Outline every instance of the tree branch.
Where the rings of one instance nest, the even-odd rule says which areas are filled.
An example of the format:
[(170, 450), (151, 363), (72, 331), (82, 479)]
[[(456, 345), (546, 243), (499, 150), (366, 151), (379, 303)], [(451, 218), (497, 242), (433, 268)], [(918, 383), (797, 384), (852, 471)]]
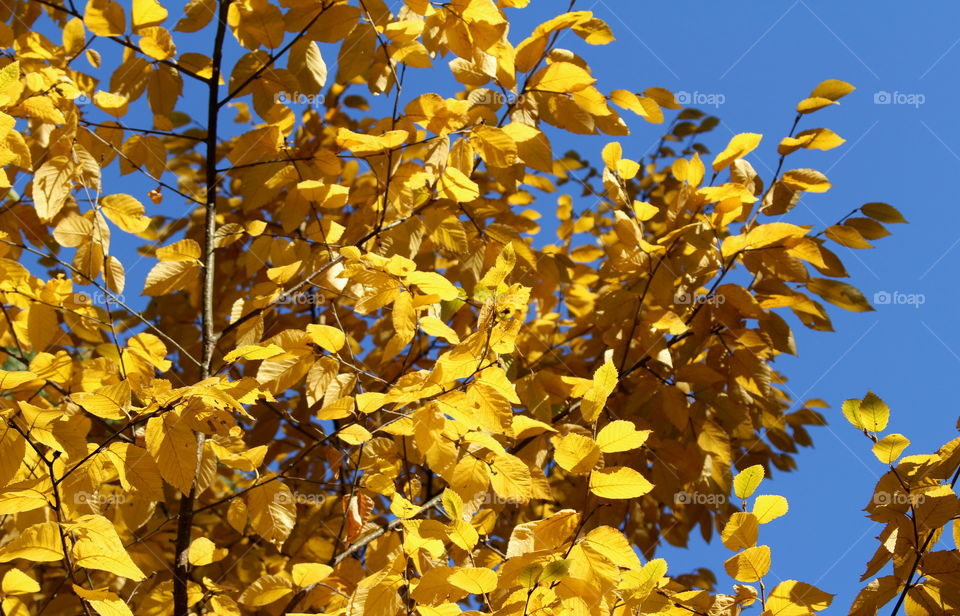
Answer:
[[(202, 293), (201, 380), (209, 377), (213, 353), (216, 345), (216, 336), (214, 328), (215, 256), (216, 239), (217, 173), (218, 117), (220, 107), (217, 103), (228, 11), (231, 0), (218, 0), (217, 26), (212, 57), (211, 77), (208, 81), (206, 157), (205, 163), (206, 179), (205, 212), (203, 256), (204, 261)], [(179, 509), (176, 540), (173, 587), (174, 616), (185, 616), (189, 613), (188, 596), (189, 564), (187, 557), (191, 539), (191, 532), (199, 474), (201, 466), (198, 462), (189, 492), (181, 497)], [(205, 436), (204, 432), (196, 432), (196, 439), (198, 460), (202, 457)]]

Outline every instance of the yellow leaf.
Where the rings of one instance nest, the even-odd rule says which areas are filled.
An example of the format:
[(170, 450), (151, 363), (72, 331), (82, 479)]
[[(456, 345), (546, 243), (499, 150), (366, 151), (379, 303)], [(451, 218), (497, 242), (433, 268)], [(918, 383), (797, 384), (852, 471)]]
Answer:
[(765, 473), (763, 466), (758, 464), (748, 467), (736, 475), (734, 479), (734, 492), (737, 497), (743, 499), (749, 498), (755, 491), (764, 477)]
[(228, 554), (228, 549), (224, 548), (217, 548), (215, 543), (206, 537), (199, 537), (191, 542), (188, 551), (188, 559), (190, 563), (195, 566), (201, 566), (220, 561)]
[(755, 582), (760, 580), (769, 570), (771, 562), (770, 555), (770, 550), (767, 545), (749, 548), (727, 560), (723, 565), (729, 576), (740, 582)]
[(890, 434), (874, 444), (872, 449), (875, 456), (884, 464), (891, 464), (899, 458), (910, 442), (906, 437), (901, 434)]
[(180, 18), (175, 27), (175, 30), (183, 32), (195, 32), (205, 27), (212, 19), (217, 12), (217, 0), (189, 0), (183, 8), (184, 16)]
[(819, 193), (825, 192), (831, 188), (831, 184), (824, 174), (814, 169), (794, 169), (784, 173), (781, 181), (788, 187), (794, 190), (799, 190), (808, 192)]
[(193, 432), (181, 417), (179, 411), (168, 411), (161, 416), (148, 419), (145, 435), (146, 448), (158, 465), (161, 475), (166, 482), (176, 488), (183, 494), (189, 494), (199, 459), (196, 439)]
[(664, 118), (661, 106), (655, 98), (648, 96), (639, 96), (632, 92), (625, 90), (619, 89), (611, 92), (610, 97), (611, 101), (619, 106), (632, 111), (646, 120), (652, 123), (662, 123)]
[(558, 465), (565, 470), (577, 474), (584, 474), (593, 469), (600, 457), (600, 450), (596, 443), (590, 438), (573, 432), (562, 437), (555, 438), (555, 447), (554, 458)]
[(607, 167), (612, 169), (616, 168), (618, 161), (620, 161), (622, 157), (622, 145), (618, 142), (610, 142), (601, 150), (601, 157)]
[(868, 392), (859, 404), (858, 411), (859, 416), (862, 423), (862, 428), (868, 431), (876, 433), (883, 431), (887, 426), (889, 419), (890, 411), (888, 406), (877, 396), (872, 392)]
[(233, 362), (239, 360), (262, 360), (276, 357), (285, 353), (284, 349), (274, 344), (270, 344), (265, 346), (255, 345), (245, 345), (227, 353), (224, 357), (224, 362)]
[(155, 264), (148, 274), (144, 284), (144, 288), (141, 294), (145, 296), (157, 297), (192, 288), (198, 279), (200, 267), (199, 262), (177, 261), (175, 262), (162, 262)]
[(473, 550), (479, 540), (479, 533), (470, 522), (459, 519), (455, 519), (450, 523), (449, 538), (453, 543), (462, 549), (468, 551)]
[(552, 148), (547, 136), (538, 129), (518, 122), (513, 122), (503, 127), (503, 131), (513, 140), (517, 147), (517, 154), (527, 166), (533, 169), (547, 173), (553, 173), (553, 165)]
[[(42, 491), (42, 486), (39, 485), (35, 488), (28, 488), (20, 490), (12, 489), (5, 490), (0, 498), (0, 514), (4, 515), (32, 511), (47, 505), (49, 496)], [(34, 429), (34, 434), (38, 434), (40, 430)]]
[(625, 180), (633, 179), (639, 171), (640, 165), (635, 161), (627, 159), (622, 159), (617, 164), (616, 171), (619, 177)]
[(116, 118), (120, 118), (127, 114), (129, 101), (127, 96), (123, 94), (103, 91), (97, 91), (94, 95), (93, 100), (94, 104), (103, 111)]
[(788, 580), (778, 584), (770, 593), (764, 606), (765, 610), (775, 615), (780, 613), (784, 615), (806, 613), (824, 610), (830, 606), (834, 595), (825, 592), (811, 585), (793, 580)]
[(618, 566), (630, 569), (637, 569), (641, 567), (640, 560), (627, 539), (621, 531), (609, 526), (599, 526), (588, 533), (583, 539), (582, 543), (605, 557)]
[(497, 496), (506, 502), (523, 503), (529, 500), (532, 487), (532, 482), (530, 470), (526, 464), (518, 457), (508, 454), (502, 454), (497, 456), (490, 468), (490, 484)]
[(58, 244), (65, 247), (76, 247), (90, 241), (93, 236), (94, 228), (92, 219), (76, 215), (67, 215), (61, 219), (53, 231), (53, 235)]
[(35, 579), (31, 577), (21, 570), (16, 568), (12, 568), (6, 572), (2, 580), (2, 590), (4, 594), (11, 595), (28, 594), (35, 593), (40, 591), (40, 586)]
[(652, 484), (637, 471), (628, 467), (619, 466), (592, 471), (589, 480), (589, 487), (592, 493), (603, 498), (614, 499), (626, 499), (637, 498), (647, 493), (653, 488)]
[(844, 81), (835, 79), (829, 79), (820, 83), (810, 94), (810, 98), (825, 98), (834, 101), (845, 96), (855, 90), (854, 86)]
[(789, 239), (802, 237), (808, 233), (808, 228), (781, 222), (775, 222), (755, 227), (746, 234), (726, 237), (721, 246), (722, 256), (727, 257), (744, 250), (761, 248), (777, 244)]
[(84, 16), (84, 23), (91, 32), (98, 36), (121, 36), (125, 31), (126, 19), (123, 7), (118, 3), (111, 0), (89, 0), (86, 6)]
[(455, 202), (464, 203), (471, 202), (477, 199), (480, 195), (479, 186), (466, 175), (458, 169), (449, 165), (444, 170), (439, 182), (438, 186), (443, 195)]
[(238, 603), (251, 608), (262, 607), (275, 602), (293, 592), (293, 582), (287, 578), (277, 575), (263, 575), (245, 588), (238, 599)]
[(640, 221), (646, 221), (651, 219), (659, 213), (659, 209), (650, 203), (638, 201), (633, 201), (633, 207), (634, 211)]
[(339, 352), (344, 346), (346, 342), (346, 337), (343, 331), (334, 327), (327, 325), (309, 324), (306, 329), (307, 335), (307, 341), (318, 345), (325, 350), (332, 353)]
[(12, 390), (22, 385), (38, 380), (38, 378), (33, 372), (27, 371), (7, 371), (0, 368), (0, 390)]
[(807, 283), (807, 289), (833, 304), (849, 311), (858, 312), (867, 312), (875, 310), (861, 292), (851, 285), (836, 280), (820, 278), (812, 278)]
[(589, 263), (602, 257), (606, 253), (601, 247), (590, 245), (586, 245), (582, 246), (579, 246), (570, 252), (570, 259), (576, 263)]
[(282, 544), (290, 534), (296, 521), (296, 500), (289, 487), (280, 481), (275, 480), (263, 484), (246, 493), (246, 502), (251, 524), (255, 532), (263, 539), (276, 545)]
[(316, 415), (318, 419), (325, 420), (341, 419), (352, 415), (355, 407), (354, 397), (350, 396), (345, 396), (325, 405), (318, 411)]
[(735, 512), (730, 518), (724, 527), (721, 533), (721, 539), (725, 547), (732, 550), (737, 551), (755, 546), (758, 536), (759, 523), (757, 518), (753, 513)]
[(167, 29), (156, 26), (152, 27), (143, 28), (138, 32), (141, 36), (140, 43), (140, 47), (144, 54), (156, 60), (168, 60), (176, 55), (176, 47), (171, 34)]
[(638, 106), (635, 110), (636, 113), (650, 123), (659, 124), (663, 123), (664, 119), (664, 114), (659, 104), (654, 98), (647, 96), (638, 97)]
[(950, 485), (937, 485), (926, 488), (915, 502), (915, 514), (918, 528), (921, 532), (938, 530), (955, 517), (960, 506), (960, 502)]
[(800, 101), (797, 106), (797, 112), (801, 114), (807, 114), (829, 106), (840, 104), (828, 98), (820, 97), (810, 97)]
[(497, 574), (490, 569), (482, 567), (460, 567), (452, 574), (448, 578), (449, 583), (472, 594), (479, 594), (491, 592), (497, 588)]
[(419, 507), (404, 497), (399, 492), (395, 492), (391, 498), (390, 510), (393, 515), (403, 519), (409, 519), (414, 517), (420, 513), (420, 507)]
[(18, 558), (35, 562), (53, 562), (63, 559), (62, 545), (57, 522), (43, 522), (31, 526), (25, 529), (14, 539), (0, 549), (0, 562), (4, 563)]
[(302, 84), (309, 84), (309, 91), (319, 91), (327, 83), (328, 69), (318, 45), (314, 41), (303, 39), (294, 44), (290, 52), (290, 60), (287, 67), (296, 73)]
[(578, 91), (593, 85), (596, 81), (587, 70), (576, 64), (569, 62), (555, 62), (540, 70), (531, 80), (530, 87), (536, 90), (550, 92), (569, 93)]
[(588, 423), (592, 423), (596, 420), (606, 403), (607, 399), (617, 386), (618, 380), (617, 369), (609, 359), (594, 373), (592, 386), (583, 397), (580, 410), (583, 417)]
[(347, 202), (349, 195), (349, 188), (338, 184), (331, 184), (315, 180), (306, 180), (298, 183), (296, 187), (299, 194), (305, 199), (313, 204), (326, 209), (338, 209), (343, 207)]
[(125, 601), (115, 594), (106, 588), (91, 590), (73, 584), (72, 586), (75, 593), (90, 605), (99, 616), (133, 616), (132, 612)]
[(637, 430), (633, 422), (624, 420), (616, 420), (603, 427), (598, 433), (596, 439), (597, 444), (603, 453), (608, 453), (628, 451), (641, 447), (646, 441), (652, 430)]
[(678, 335), (687, 331), (689, 327), (674, 311), (667, 310), (655, 321), (650, 325), (656, 329), (669, 332), (672, 335)]
[(156, 0), (133, 0), (132, 7), (132, 20), (134, 32), (138, 32), (141, 28), (161, 25), (168, 15), (168, 11)]
[(516, 253), (512, 243), (506, 243), (503, 249), (499, 252), (494, 266), (488, 270), (480, 281), (478, 286), (494, 289), (505, 280), (507, 276), (512, 272), (516, 264)]
[(828, 128), (819, 128), (800, 132), (796, 137), (787, 137), (783, 139), (778, 147), (778, 153), (782, 155), (786, 155), (802, 148), (806, 149), (829, 150), (839, 146), (846, 141)]
[(752, 511), (760, 524), (767, 523), (786, 514), (789, 508), (787, 499), (782, 496), (776, 495), (758, 495), (755, 500)]
[(449, 488), (445, 488), (442, 494), (441, 501), (444, 511), (451, 520), (459, 520), (463, 518), (463, 509), (464, 505), (463, 500), (457, 492)]
[(319, 563), (299, 563), (292, 566), (292, 573), (293, 581), (296, 586), (303, 588), (316, 584), (329, 576), (334, 569), (328, 565)]
[(725, 149), (717, 155), (713, 162), (712, 167), (714, 171), (719, 171), (729, 166), (733, 161), (744, 157), (755, 149), (759, 144), (762, 138), (762, 134), (750, 133), (742, 133), (733, 137)]
[(668, 109), (677, 110), (683, 109), (683, 107), (676, 99), (675, 95), (670, 91), (661, 87), (649, 87), (644, 91), (644, 95), (654, 100), (659, 105)]
[(75, 394), (74, 399), (85, 411), (102, 418), (115, 420), (128, 418), (131, 404), (131, 389), (127, 380), (115, 384), (102, 387), (93, 392)]
[(862, 213), (880, 222), (887, 223), (906, 223), (907, 221), (897, 209), (885, 203), (875, 202), (864, 204), (860, 209)]
[(49, 222), (58, 214), (65, 204), (72, 188), (72, 175), (65, 157), (56, 157), (45, 162), (35, 173), (33, 177), (33, 194), (34, 204), (38, 217), (44, 222)]
[(387, 394), (380, 392), (364, 392), (356, 395), (355, 400), (357, 409), (360, 413), (367, 414), (377, 411), (388, 402), (387, 398)]
[(372, 438), (372, 434), (365, 428), (358, 424), (352, 424), (340, 430), (337, 434), (338, 437), (345, 442), (351, 445), (358, 445), (367, 442)]
[(106, 257), (106, 263), (104, 273), (108, 288), (115, 293), (122, 294), (125, 287), (125, 272), (122, 263), (115, 257), (111, 255)]
[(864, 239), (859, 230), (852, 226), (845, 224), (840, 225), (833, 225), (825, 229), (825, 235), (830, 239), (846, 247), (854, 249), (867, 249), (872, 248), (872, 245)]
[(409, 136), (408, 132), (404, 130), (389, 131), (381, 135), (371, 135), (354, 132), (344, 128), (339, 128), (336, 137), (337, 145), (343, 149), (348, 149), (358, 156), (362, 156), (379, 153), (396, 148), (402, 144)]
[(455, 331), (438, 318), (430, 316), (424, 316), (419, 321), (419, 326), (422, 331), (430, 336), (441, 338), (451, 344), (460, 344), (460, 339)]
[(511, 166), (516, 163), (518, 152), (517, 146), (510, 134), (500, 128), (483, 125), (474, 128), (472, 133), (476, 138), (479, 152), (488, 166), (501, 168)]
[(199, 244), (193, 239), (184, 239), (171, 244), (157, 249), (156, 254), (157, 259), (162, 262), (193, 261), (198, 260), (201, 255), (201, 249)]
[(860, 416), (860, 411), (861, 400), (855, 399), (850, 399), (843, 402), (841, 408), (843, 414), (854, 427), (861, 430), (866, 429), (863, 420)]
[(404, 278), (404, 283), (408, 285), (415, 285), (423, 292), (430, 295), (437, 295), (441, 301), (450, 301), (459, 298), (459, 290), (452, 283), (439, 273), (435, 272), (423, 272), (413, 271)]
[(614, 41), (615, 38), (610, 28), (603, 20), (594, 17), (584, 21), (576, 23), (571, 27), (576, 34), (589, 44), (594, 45), (604, 45)]
[(71, 532), (75, 537), (71, 551), (73, 562), (75, 566), (106, 571), (138, 582), (146, 578), (145, 574), (140, 570), (127, 553), (114, 525), (109, 519), (99, 515), (86, 515), (80, 517), (73, 523), (63, 525), (64, 529)]
[(611, 92), (609, 98), (615, 104), (625, 109), (633, 111), (639, 106), (638, 97), (635, 93), (622, 89), (616, 89)]

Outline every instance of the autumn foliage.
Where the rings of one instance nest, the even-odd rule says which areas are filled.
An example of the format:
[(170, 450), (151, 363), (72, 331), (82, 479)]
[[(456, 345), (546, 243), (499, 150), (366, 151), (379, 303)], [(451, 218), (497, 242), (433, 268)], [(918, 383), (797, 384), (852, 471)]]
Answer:
[[(529, 0), (404, 0), (197, 0), (167, 9), (157, 1), (11, 0), (0, 6), (0, 149), (3, 165), (0, 228), (0, 415), (0, 567), (4, 614), (326, 614), (332, 616), (602, 614), (737, 614), (744, 607), (772, 616), (798, 616), (827, 609), (833, 595), (799, 581), (763, 584), (776, 552), (763, 542), (763, 526), (788, 512), (787, 498), (758, 491), (765, 476), (795, 470), (797, 449), (813, 445), (807, 428), (825, 423), (822, 400), (791, 400), (775, 358), (796, 352), (789, 318), (817, 331), (833, 329), (823, 301), (854, 312), (870, 310), (833, 248), (868, 248), (904, 217), (886, 203), (866, 203), (831, 226), (806, 224), (794, 205), (832, 187), (823, 172), (788, 164), (796, 150), (829, 150), (845, 140), (813, 123), (854, 88), (832, 78), (815, 87), (785, 118), (776, 173), (763, 179), (745, 158), (755, 149), (775, 147), (756, 133), (711, 137), (717, 119), (680, 106), (665, 88), (602, 90), (588, 64), (590, 45), (616, 44), (607, 23), (574, 7), (525, 33), (508, 25)], [(893, 600), (913, 614), (953, 613), (942, 606), (958, 606), (956, 553), (924, 552), (957, 511), (955, 442), (934, 455), (903, 458), (905, 436), (884, 436), (886, 406), (872, 395), (842, 407), (890, 470), (876, 490), (914, 496), (874, 505), (868, 515), (888, 525), (865, 580), (892, 562), (892, 571), (870, 582), (850, 613), (869, 615)], [(724, 542), (732, 557), (693, 573), (668, 576), (658, 545), (686, 545), (692, 532)], [(652, 155), (638, 150), (627, 128), (664, 135)], [(580, 136), (582, 155), (552, 147), (563, 132)], [(721, 589), (710, 571), (723, 568), (739, 585)]]

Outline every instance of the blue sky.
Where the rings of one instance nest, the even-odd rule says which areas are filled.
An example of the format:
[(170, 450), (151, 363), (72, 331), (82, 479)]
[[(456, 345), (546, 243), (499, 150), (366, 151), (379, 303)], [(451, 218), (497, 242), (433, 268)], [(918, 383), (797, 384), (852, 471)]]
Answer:
[[(960, 4), (938, 0), (923, 3), (923, 11), (900, 2), (745, 1), (734, 3), (676, 0), (662, 4), (634, 0), (578, 0), (576, 9), (591, 10), (610, 24), (618, 40), (605, 48), (588, 46), (569, 33), (559, 40), (588, 59), (605, 92), (619, 87), (640, 92), (651, 85), (686, 93), (698, 107), (719, 116), (723, 123), (704, 139), (713, 151), (719, 151), (734, 133), (758, 131), (766, 136), (749, 161), (768, 180), (776, 167), (776, 145), (794, 118), (794, 105), (824, 78), (845, 79), (858, 87), (842, 104), (803, 118), (800, 129), (828, 126), (848, 140), (834, 151), (791, 155), (790, 166), (814, 166), (827, 174), (834, 187), (824, 195), (807, 195), (791, 219), (823, 228), (865, 202), (884, 201), (901, 209), (911, 225), (893, 225), (893, 236), (877, 241), (874, 251), (838, 250), (854, 282), (871, 300), (878, 293), (915, 302), (878, 305), (874, 313), (851, 314), (830, 306), (836, 333), (808, 332), (794, 320), (800, 357), (777, 360), (796, 399), (824, 398), (831, 426), (813, 430), (815, 449), (801, 451), (798, 473), (779, 474), (760, 489), (790, 498), (791, 514), (762, 528), (761, 541), (774, 548), (768, 589), (780, 579), (800, 579), (837, 594), (837, 611), (847, 609), (860, 586), (858, 579), (877, 544), (874, 538), (881, 528), (865, 518), (863, 511), (884, 468), (870, 453), (870, 443), (843, 420), (838, 406), (846, 398), (860, 397), (871, 388), (893, 408), (889, 431), (906, 434), (914, 442), (906, 453), (929, 453), (956, 434), (957, 414), (942, 392), (960, 369), (960, 324), (955, 317), (960, 291), (948, 282), (960, 263), (960, 229), (951, 179), (960, 174), (960, 125), (953, 119), (960, 92), (955, 85), (960, 70)], [(674, 575), (707, 565), (720, 575), (720, 589), (730, 588), (721, 563), (732, 554), (719, 544), (664, 550)], [(567, 0), (535, 0), (523, 11), (512, 11), (512, 39), (518, 43), (536, 24), (565, 9)], [(625, 154), (637, 159), (652, 149), (663, 129), (630, 117), (632, 135), (622, 139)], [(551, 132), (555, 152), (574, 147), (596, 161), (608, 138), (567, 138)], [(126, 190), (146, 201), (143, 178), (107, 176), (108, 193)], [(132, 288), (126, 292), (135, 307), (144, 305), (131, 295), (152, 260), (127, 267)], [(448, 79), (411, 77), (449, 96)], [(115, 66), (116, 50), (101, 41), (96, 47)], [(178, 209), (183, 206), (169, 193), (162, 208)], [(202, 109), (181, 103), (180, 109), (201, 118)], [(209, 46), (209, 37), (196, 36), (197, 52)], [(116, 233), (114, 245), (136, 258)], [(131, 125), (149, 125), (149, 118), (129, 119)], [(333, 75), (336, 55), (324, 53)], [(547, 214), (555, 200), (538, 205)], [(437, 62), (439, 74), (446, 73), (445, 62)]]

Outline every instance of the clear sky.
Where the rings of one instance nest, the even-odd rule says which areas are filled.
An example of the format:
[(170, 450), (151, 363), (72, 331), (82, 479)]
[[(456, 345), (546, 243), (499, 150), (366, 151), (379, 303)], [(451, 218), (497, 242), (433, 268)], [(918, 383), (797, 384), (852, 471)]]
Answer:
[[(875, 250), (856, 251), (837, 246), (854, 283), (872, 300), (878, 292), (893, 300), (870, 313), (848, 313), (829, 305), (837, 333), (810, 332), (793, 319), (800, 357), (779, 359), (776, 366), (790, 378), (789, 390), (797, 400), (821, 398), (828, 402), (829, 427), (812, 430), (816, 446), (799, 454), (799, 473), (779, 474), (760, 490), (789, 497), (791, 514), (761, 528), (761, 541), (773, 547), (773, 561), (768, 587), (783, 579), (799, 579), (836, 594), (835, 612), (845, 612), (861, 585), (858, 580), (877, 544), (874, 538), (881, 528), (865, 518), (863, 510), (884, 467), (870, 454), (870, 443), (839, 415), (840, 402), (873, 390), (893, 408), (889, 431), (903, 433), (914, 442), (906, 453), (928, 453), (956, 435), (957, 410), (940, 390), (951, 386), (960, 367), (960, 325), (956, 316), (960, 291), (949, 282), (960, 262), (960, 228), (953, 215), (957, 207), (953, 179), (960, 174), (960, 123), (955, 121), (960, 69), (960, 3), (935, 0), (922, 3), (742, 0), (738, 2), (602, 0), (577, 0), (576, 9), (592, 11), (610, 24), (618, 40), (605, 47), (589, 47), (571, 33), (560, 38), (559, 46), (570, 46), (588, 60), (604, 91), (660, 86), (687, 95), (692, 104), (720, 117), (723, 123), (704, 140), (716, 152), (737, 132), (758, 132), (766, 135), (759, 149), (747, 158), (768, 181), (776, 164), (776, 144), (790, 128), (796, 103), (827, 77), (847, 80), (859, 88), (838, 105), (804, 118), (800, 128), (830, 127), (848, 141), (835, 151), (792, 154), (789, 165), (814, 167), (826, 173), (834, 185), (828, 193), (804, 197), (790, 219), (823, 228), (866, 202), (883, 201), (898, 207), (912, 224), (893, 226), (893, 236), (877, 241)], [(673, 576), (706, 565), (718, 574), (722, 591), (733, 582), (723, 575), (722, 562), (732, 554), (716, 541), (713, 546), (663, 550)], [(566, 9), (567, 0), (534, 0), (528, 9), (513, 12), (512, 41), (519, 42), (536, 24)], [(630, 116), (631, 136), (620, 139), (626, 156), (638, 158), (653, 148), (663, 129)], [(575, 146), (594, 161), (609, 138), (569, 139), (552, 132), (555, 153)], [(107, 178), (109, 192), (129, 191), (146, 202), (142, 177)], [(152, 263), (146, 258), (134, 266), (127, 264), (130, 300)], [(202, 109), (183, 102), (179, 108), (201, 118)], [(174, 195), (167, 194), (163, 208), (181, 208)], [(537, 208), (547, 213), (556, 201), (551, 197)], [(333, 75), (336, 56), (323, 52)], [(210, 46), (209, 38), (198, 38), (198, 52)], [(437, 72), (446, 73), (445, 60), (440, 60)], [(544, 233), (553, 234), (554, 226), (544, 224)]]

